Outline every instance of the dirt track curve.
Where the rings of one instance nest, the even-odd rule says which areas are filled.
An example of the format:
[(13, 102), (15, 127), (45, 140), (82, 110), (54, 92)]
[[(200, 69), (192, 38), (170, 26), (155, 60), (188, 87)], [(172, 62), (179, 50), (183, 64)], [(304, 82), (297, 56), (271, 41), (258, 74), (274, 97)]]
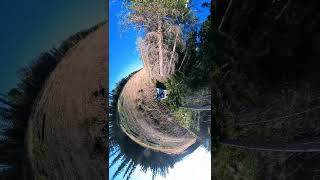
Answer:
[(170, 111), (162, 104), (155, 100), (156, 91), (154, 83), (150, 79), (145, 69), (142, 69), (131, 77), (125, 85), (119, 98), (118, 107), (121, 127), (128, 136), (137, 143), (148, 148), (170, 154), (177, 154), (181, 153), (194, 143), (195, 143), (196, 139), (195, 135), (177, 124), (174, 119), (170, 114)]
[(94, 92), (104, 87), (107, 87), (108, 69), (108, 44), (107, 23), (96, 31), (90, 34), (71, 49), (54, 70), (47, 81), (30, 118), (30, 122), (28, 130), (28, 155), (32, 164), (33, 173), (36, 179), (69, 180), (97, 180), (106, 179), (106, 149), (101, 142), (103, 133), (102, 132), (103, 127), (106, 122), (106, 110), (107, 104), (106, 98), (101, 95), (95, 97)]

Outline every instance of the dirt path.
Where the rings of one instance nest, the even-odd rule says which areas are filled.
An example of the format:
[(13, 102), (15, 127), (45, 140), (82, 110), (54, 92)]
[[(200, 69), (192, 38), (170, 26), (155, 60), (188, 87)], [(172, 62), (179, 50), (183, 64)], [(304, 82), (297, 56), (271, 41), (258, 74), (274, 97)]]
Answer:
[(145, 147), (170, 154), (178, 154), (182, 152), (190, 146), (196, 141), (195, 135), (187, 130), (178, 125), (170, 114), (169, 110), (162, 104), (156, 101), (155, 98), (156, 91), (155, 86), (151, 81), (145, 69), (142, 69), (130, 78), (126, 85), (124, 87), (119, 99), (118, 107), (122, 129), (134, 141)]
[(101, 87), (107, 87), (108, 53), (108, 43), (107, 24), (103, 26), (78, 43), (75, 47), (71, 49), (58, 65), (47, 81), (30, 118), (30, 122), (28, 132), (28, 152), (32, 165), (33, 173), (36, 179), (79, 180), (95, 180), (106, 179), (106, 171), (107, 173), (105, 149), (102, 142), (102, 131), (103, 127), (106, 122), (106, 110), (107, 104), (106, 98), (101, 95), (96, 96), (92, 93), (96, 91)]

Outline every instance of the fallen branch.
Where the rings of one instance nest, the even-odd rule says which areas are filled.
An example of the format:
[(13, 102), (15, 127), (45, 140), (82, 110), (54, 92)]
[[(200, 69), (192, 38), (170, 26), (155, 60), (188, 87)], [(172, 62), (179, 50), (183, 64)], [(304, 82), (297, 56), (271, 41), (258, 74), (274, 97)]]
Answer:
[(273, 21), (274, 22), (278, 20), (283, 14), (286, 10), (287, 8), (288, 10), (288, 7), (290, 4), (292, 0), (288, 0), (286, 4), (284, 6), (280, 12)]
[(221, 30), (222, 32), (222, 27), (223, 27), (225, 23), (227, 18), (230, 16), (231, 12), (231, 8), (233, 4), (233, 0), (230, 0), (229, 4), (224, 15), (218, 28), (220, 32)]
[(246, 143), (235, 140), (225, 140), (220, 142), (222, 145), (230, 147), (245, 149), (250, 150), (262, 151), (277, 152), (320, 152), (320, 141), (319, 141), (315, 143), (307, 143), (309, 142), (301, 143), (281, 144), (276, 144), (264, 143), (258, 144)]
[(261, 124), (268, 123), (278, 120), (287, 118), (300, 115), (305, 113), (310, 112), (315, 110), (320, 109), (320, 106), (316, 106), (316, 107), (309, 109), (305, 110), (301, 112), (296, 113), (284, 116), (271, 119), (263, 121), (253, 122), (238, 123), (235, 125), (241, 127), (246, 126)]

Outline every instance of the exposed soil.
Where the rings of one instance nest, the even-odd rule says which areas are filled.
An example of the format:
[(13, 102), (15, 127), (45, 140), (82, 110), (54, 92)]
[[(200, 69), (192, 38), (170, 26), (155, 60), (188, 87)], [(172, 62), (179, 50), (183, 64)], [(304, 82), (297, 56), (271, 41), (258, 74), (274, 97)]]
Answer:
[(52, 73), (46, 83), (30, 117), (27, 142), (28, 146), (28, 155), (32, 165), (32, 169), (35, 179), (52, 179), (63, 180), (82, 179), (86, 180), (91, 179), (106, 179), (106, 147), (103, 141), (103, 128), (106, 122), (107, 99), (105, 94), (93, 92), (101, 92), (102, 87), (107, 87), (108, 53), (108, 36), (107, 31), (108, 25), (105, 24), (76, 45), (67, 54)]
[(124, 87), (122, 92), (119, 98), (118, 107), (120, 118), (121, 129), (133, 140), (137, 143), (145, 147), (170, 154), (177, 154), (181, 153), (194, 143), (196, 142), (196, 136), (191, 132), (178, 125), (168, 109), (164, 104), (155, 100), (156, 92), (155, 83), (151, 81), (151, 79), (145, 68), (144, 68), (132, 76)]

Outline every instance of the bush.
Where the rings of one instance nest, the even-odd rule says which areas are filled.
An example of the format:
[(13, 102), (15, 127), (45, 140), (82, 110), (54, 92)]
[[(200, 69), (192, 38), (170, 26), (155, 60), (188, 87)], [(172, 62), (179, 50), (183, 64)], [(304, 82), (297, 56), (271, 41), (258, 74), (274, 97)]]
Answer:
[(177, 72), (173, 75), (164, 83), (168, 91), (168, 97), (165, 101), (165, 102), (171, 109), (175, 109), (180, 106), (181, 106), (183, 97), (185, 97), (190, 91), (190, 87), (188, 87), (187, 82), (187, 80), (183, 73), (179, 72)]

